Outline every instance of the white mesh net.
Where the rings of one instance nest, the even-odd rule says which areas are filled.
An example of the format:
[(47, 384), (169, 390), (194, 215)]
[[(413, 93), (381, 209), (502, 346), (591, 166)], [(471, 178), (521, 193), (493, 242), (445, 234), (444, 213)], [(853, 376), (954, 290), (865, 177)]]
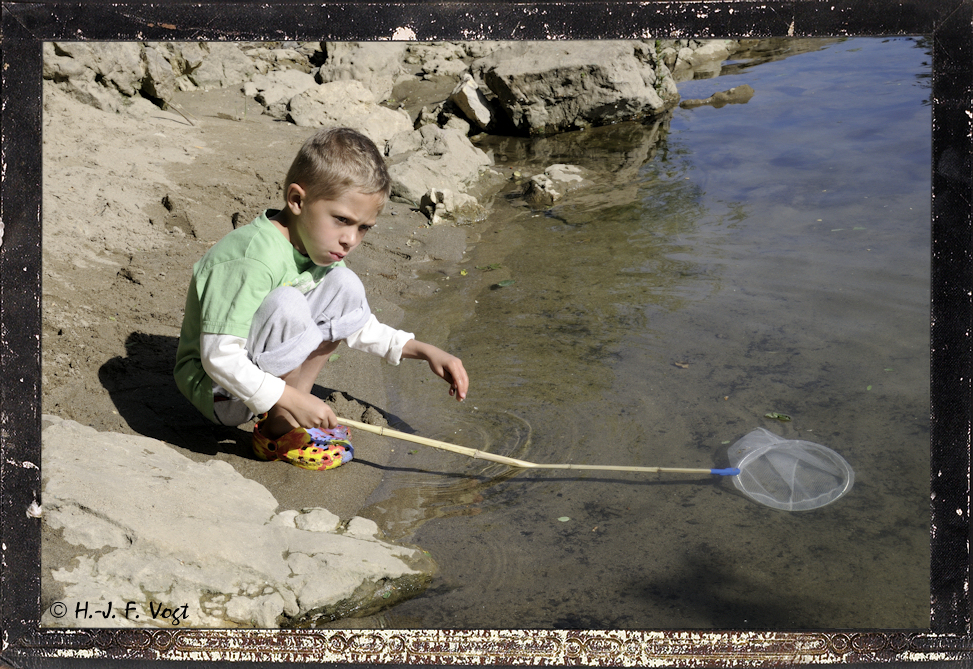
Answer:
[(763, 428), (759, 428), (746, 435), (729, 448), (728, 454), (731, 465), (739, 469), (741, 473), (733, 478), (734, 485), (742, 492), (755, 501), (774, 508), (791, 511), (815, 509), (833, 502), (848, 492), (854, 483), (854, 471), (842, 457), (830, 449), (808, 441), (783, 439)]

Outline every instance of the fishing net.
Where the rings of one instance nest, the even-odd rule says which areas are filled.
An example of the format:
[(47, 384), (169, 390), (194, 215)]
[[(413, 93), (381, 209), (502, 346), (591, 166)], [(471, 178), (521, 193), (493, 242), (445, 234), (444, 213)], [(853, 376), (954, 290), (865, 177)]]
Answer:
[(748, 497), (762, 504), (781, 510), (796, 511), (819, 508), (839, 499), (851, 489), (854, 482), (854, 471), (842, 457), (831, 449), (808, 441), (783, 439), (763, 428), (759, 428), (746, 435), (730, 447), (728, 454), (731, 465), (741, 470), (739, 475), (732, 477), (735, 486)]

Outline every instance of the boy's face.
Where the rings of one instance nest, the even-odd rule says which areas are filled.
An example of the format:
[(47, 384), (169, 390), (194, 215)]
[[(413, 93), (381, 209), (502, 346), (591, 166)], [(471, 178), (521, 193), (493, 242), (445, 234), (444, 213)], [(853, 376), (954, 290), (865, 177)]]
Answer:
[(366, 194), (350, 189), (334, 200), (318, 199), (308, 200), (303, 189), (298, 184), (292, 184), (288, 190), (287, 207), (291, 216), (290, 241), (299, 252), (308, 257), (317, 265), (324, 266), (340, 261), (359, 245), (366, 232), (374, 226), (384, 203), (384, 198), (379, 194)]

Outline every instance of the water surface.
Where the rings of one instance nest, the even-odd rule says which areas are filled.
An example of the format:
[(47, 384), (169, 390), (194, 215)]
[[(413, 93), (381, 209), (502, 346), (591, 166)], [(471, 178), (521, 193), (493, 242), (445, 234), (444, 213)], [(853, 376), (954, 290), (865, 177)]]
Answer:
[[(442, 570), (427, 593), (388, 612), (380, 623), (399, 628), (919, 628), (928, 626), (929, 263), (930, 121), (928, 52), (918, 40), (863, 38), (822, 43), (822, 49), (751, 67), (731, 62), (730, 75), (680, 84), (682, 98), (699, 98), (746, 83), (757, 91), (748, 104), (675, 110), (670, 121), (652, 125), (632, 123), (543, 139), (491, 141), (498, 162), (534, 173), (555, 162), (587, 168), (593, 182), (549, 209), (533, 210), (512, 194), (499, 197), (461, 274), (438, 278), (442, 291), (412, 307), (404, 327), (418, 333), (450, 330), (440, 345), (463, 358), (473, 383), (465, 404), (446, 403), (439, 379), (390, 369), (397, 413), (422, 435), (536, 462), (705, 467), (724, 466), (728, 446), (756, 427), (826, 445), (843, 455), (857, 473), (851, 494), (819, 510), (789, 513), (762, 506), (742, 496), (729, 482), (711, 476), (524, 471), (404, 443), (395, 446), (397, 459), (366, 511), (391, 538), (418, 544), (432, 554)], [(770, 411), (790, 415), (789, 423), (764, 417)]]

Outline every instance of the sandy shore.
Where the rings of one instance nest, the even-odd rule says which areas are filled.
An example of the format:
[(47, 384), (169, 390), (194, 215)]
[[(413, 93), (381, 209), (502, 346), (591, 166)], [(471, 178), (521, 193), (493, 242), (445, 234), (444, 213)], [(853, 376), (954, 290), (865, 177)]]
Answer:
[[(182, 93), (177, 99), (181, 113), (150, 108), (131, 115), (107, 113), (79, 103), (53, 88), (46, 88), (44, 130), (43, 412), (68, 418), (103, 431), (140, 434), (163, 440), (194, 460), (220, 459), (271, 490), (283, 509), (322, 506), (345, 518), (355, 514), (379, 481), (395, 441), (355, 432), (356, 461), (330, 472), (308, 472), (285, 464), (257, 461), (250, 452), (250, 426), (227, 428), (210, 425), (178, 392), (170, 375), (192, 264), (220, 237), (265, 209), (280, 206), (279, 182), (297, 149), (311, 131), (261, 115), (259, 106), (234, 90)], [(433, 271), (462, 259), (468, 234), (457, 226), (429, 228), (425, 217), (402, 204), (389, 203), (376, 228), (348, 262), (364, 281), (373, 311), (384, 323), (400, 325), (403, 302), (436, 289), (432, 283), (415, 279), (416, 270)], [(342, 347), (319, 379), (318, 394), (331, 401), (338, 415), (360, 421), (368, 408), (367, 422), (379, 421), (386, 406), (386, 385), (402, 374), (431, 374), (423, 362), (407, 360), (396, 369), (376, 358)]]

